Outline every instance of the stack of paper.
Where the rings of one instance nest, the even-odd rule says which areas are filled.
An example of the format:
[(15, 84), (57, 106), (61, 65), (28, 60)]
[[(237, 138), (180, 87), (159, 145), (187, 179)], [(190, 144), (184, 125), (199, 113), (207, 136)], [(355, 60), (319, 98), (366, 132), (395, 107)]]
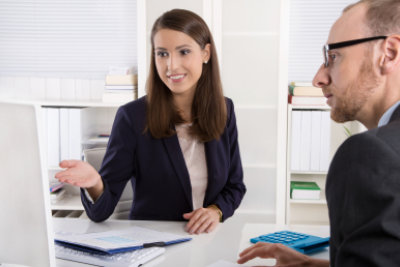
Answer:
[(131, 69), (127, 67), (110, 67), (105, 79), (105, 87), (102, 99), (105, 102), (128, 102), (133, 100), (137, 98), (137, 74), (133, 74)]

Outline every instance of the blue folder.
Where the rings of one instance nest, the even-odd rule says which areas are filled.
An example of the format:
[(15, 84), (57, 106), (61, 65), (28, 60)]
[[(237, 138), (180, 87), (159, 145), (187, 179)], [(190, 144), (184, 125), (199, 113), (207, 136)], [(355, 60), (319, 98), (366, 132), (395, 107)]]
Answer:
[(139, 249), (152, 247), (156, 246), (161, 247), (175, 244), (183, 242), (189, 241), (193, 238), (184, 238), (182, 239), (178, 239), (166, 242), (160, 242), (144, 243), (141, 245), (137, 246), (123, 247), (115, 249), (107, 249), (109, 250), (99, 248), (97, 247), (92, 247), (81, 244), (76, 244), (74, 243), (57, 240), (55, 240), (55, 243), (66, 247), (78, 250), (95, 254), (106, 255), (111, 255), (117, 253), (132, 251)]

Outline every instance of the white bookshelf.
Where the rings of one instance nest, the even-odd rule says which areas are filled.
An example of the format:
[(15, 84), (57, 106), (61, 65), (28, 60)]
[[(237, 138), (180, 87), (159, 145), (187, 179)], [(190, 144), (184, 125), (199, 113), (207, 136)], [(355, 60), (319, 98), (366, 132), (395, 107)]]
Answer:
[[(98, 139), (98, 134), (110, 134), (112, 125), (118, 107), (129, 101), (123, 102), (104, 102), (101, 100), (103, 92), (104, 82), (104, 78), (98, 74), (94, 74), (91, 76), (77, 75), (73, 77), (66, 76), (62, 77), (47, 76), (44, 74), (37, 76), (20, 76), (0, 77), (0, 98), (4, 99), (9, 102), (34, 104), (40, 107), (43, 114), (46, 109), (80, 109), (80, 123), (79, 128), (80, 138), (80, 150), (86, 147), (97, 145), (105, 146), (107, 142), (104, 138)], [(138, 80), (138, 97), (145, 95), (145, 85), (147, 69), (146, 63), (147, 57), (145, 52), (147, 40), (146, 37), (146, 0), (135, 0), (136, 9), (136, 14), (132, 14), (136, 19), (136, 29), (131, 30), (136, 36), (137, 43), (136, 48), (136, 57), (135, 66), (130, 66), (137, 70)], [(59, 217), (71, 216), (74, 217), (79, 217), (82, 213), (84, 209), (81, 203), (79, 188), (68, 185), (64, 185), (65, 195), (59, 200), (51, 204), (54, 216)], [(44, 175), (48, 177), (61, 169), (54, 164), (47, 164), (47, 141), (44, 137), (43, 151), (46, 151), (46, 165), (47, 171)], [(40, 124), (45, 134), (44, 124), (46, 119), (40, 115), (41, 120)]]
[[(71, 109), (79, 109), (80, 113), (80, 123), (78, 132), (80, 133), (80, 151), (86, 148), (102, 146), (107, 146), (107, 138), (98, 138), (98, 134), (110, 134), (117, 108), (126, 103), (113, 103), (78, 101), (34, 101), (34, 103), (42, 107), (42, 113), (46, 108), (58, 109), (56, 108)], [(79, 188), (74, 187), (70, 185), (64, 185), (63, 190), (66, 190), (65, 195), (59, 200), (52, 202), (51, 207), (53, 211), (63, 210), (64, 211), (83, 211), (84, 209), (81, 203), (80, 192)], [(49, 178), (62, 169), (57, 166), (47, 164), (47, 173)], [(43, 145), (47, 147), (49, 144), (45, 141)], [(59, 215), (65, 213), (59, 213)]]
[[(291, 136), (294, 134), (291, 127), (292, 123), (292, 112), (295, 110), (329, 111), (330, 107), (306, 106), (293, 106), (289, 104), (288, 107), (288, 121), (287, 119), (288, 131), (287, 137), (288, 143), (287, 149), (286, 186), (286, 207), (285, 222), (289, 224), (329, 224), (327, 205), (325, 193), (325, 187), (327, 171), (291, 171)], [(331, 161), (335, 153), (338, 148), (348, 136), (345, 134), (344, 126), (348, 128), (353, 134), (355, 134), (365, 129), (361, 124), (357, 122), (337, 123), (331, 120), (330, 127), (330, 138), (326, 141), (330, 143), (329, 162)], [(290, 198), (290, 181), (311, 181), (317, 183), (321, 190), (320, 200), (294, 200)]]
[(77, 210), (81, 210), (83, 211), (84, 209), (81, 202), (81, 198), (80, 195), (76, 194), (70, 195), (71, 194), (67, 194), (64, 198), (56, 202), (51, 204), (52, 211), (53, 210), (72, 210), (70, 211)]
[(325, 205), (327, 204), (326, 199), (314, 200), (296, 200), (290, 199), (290, 203), (293, 204), (310, 204), (321, 205)]

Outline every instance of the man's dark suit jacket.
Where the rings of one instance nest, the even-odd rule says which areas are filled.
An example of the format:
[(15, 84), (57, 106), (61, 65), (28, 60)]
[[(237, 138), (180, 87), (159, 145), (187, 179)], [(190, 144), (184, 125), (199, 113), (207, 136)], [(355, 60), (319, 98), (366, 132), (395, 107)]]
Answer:
[[(104, 160), (100, 172), (105, 186), (103, 194), (93, 205), (82, 193), (82, 201), (88, 216), (94, 221), (103, 221), (111, 215), (118, 201), (127, 182), (131, 179), (134, 195), (133, 205), (130, 214), (130, 219), (169, 220), (183, 220), (182, 214), (193, 211), (191, 186), (188, 172), (176, 133), (171, 138), (154, 139), (148, 131), (145, 132), (146, 118), (146, 101), (144, 96), (119, 108), (116, 115)], [(205, 195), (204, 207), (216, 203), (223, 213), (223, 220), (233, 215), (234, 211), (239, 205), (246, 191), (243, 181), (243, 174), (239, 150), (237, 129), (233, 103), (230, 99), (226, 99), (228, 117), (225, 130), (219, 140), (215, 140), (205, 143), (205, 150), (208, 173), (208, 184)]]
[(326, 191), (331, 228), (330, 261), (332, 267), (366, 267), (371, 266), (400, 267), (400, 106), (392, 114), (390, 121), (387, 125), (370, 130), (364, 133), (355, 135), (347, 139), (338, 150), (331, 164), (327, 178)]

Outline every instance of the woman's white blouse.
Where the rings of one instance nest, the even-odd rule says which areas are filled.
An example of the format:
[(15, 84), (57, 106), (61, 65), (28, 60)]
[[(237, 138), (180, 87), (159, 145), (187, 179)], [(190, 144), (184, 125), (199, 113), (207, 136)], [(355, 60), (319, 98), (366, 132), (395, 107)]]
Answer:
[(188, 131), (192, 124), (181, 124), (175, 126), (179, 142), (184, 158), (189, 173), (192, 190), (192, 198), (194, 211), (195, 210), (203, 207), (203, 204), (208, 182), (208, 176), (206, 160), (205, 155), (204, 143), (199, 141), (195, 138), (189, 135)]

